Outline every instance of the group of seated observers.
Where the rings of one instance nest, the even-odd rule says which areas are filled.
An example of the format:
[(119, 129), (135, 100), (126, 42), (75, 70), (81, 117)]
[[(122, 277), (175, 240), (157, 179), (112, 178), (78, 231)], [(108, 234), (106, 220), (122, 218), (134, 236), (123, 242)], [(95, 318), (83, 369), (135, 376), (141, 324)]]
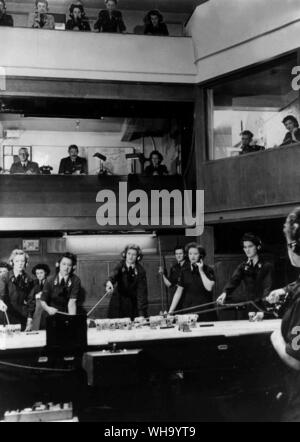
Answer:
[[(29, 160), (29, 150), (25, 147), (20, 147), (18, 154), (18, 161), (13, 163), (10, 169), (10, 175), (30, 175), (51, 174), (52, 166), (47, 166), (39, 167), (38, 163)], [(87, 160), (84, 158), (79, 156), (79, 150), (77, 145), (70, 145), (68, 149), (69, 156), (61, 159), (58, 174), (67, 175), (88, 175), (88, 167)], [(151, 163), (144, 169), (144, 175), (149, 176), (164, 176), (168, 175), (168, 170), (166, 166), (162, 164), (164, 158), (158, 150), (152, 151), (148, 160)]]
[[(97, 20), (94, 25), (95, 32), (116, 33), (124, 33), (126, 29), (122, 14), (117, 8), (118, 4), (118, 0), (104, 0), (106, 8), (100, 11)], [(49, 10), (48, 0), (35, 0), (34, 11), (29, 14), (27, 27), (31, 28), (48, 29), (55, 29), (55, 19)], [(66, 30), (75, 31), (91, 31), (91, 27), (82, 2), (77, 1), (71, 4), (69, 8), (69, 18), (66, 22)], [(154, 9), (147, 13), (144, 19), (144, 35), (168, 36), (169, 34), (167, 26), (161, 13), (158, 10)], [(0, 0), (0, 26), (14, 26), (13, 17), (6, 13), (6, 4), (5, 0)]]
[[(287, 115), (282, 122), (287, 130), (288, 131), (285, 136), (280, 146), (285, 146), (293, 144), (300, 142), (300, 130), (298, 120), (292, 115)], [(265, 150), (265, 147), (257, 144), (253, 141), (254, 135), (251, 131), (245, 130), (240, 134), (241, 138), (241, 148), (240, 155), (261, 151)]]

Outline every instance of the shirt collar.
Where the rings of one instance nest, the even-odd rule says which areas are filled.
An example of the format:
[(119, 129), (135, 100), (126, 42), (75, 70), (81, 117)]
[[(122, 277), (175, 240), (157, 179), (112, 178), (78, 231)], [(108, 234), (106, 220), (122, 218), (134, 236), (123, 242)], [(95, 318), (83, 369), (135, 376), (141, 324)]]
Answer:
[(135, 267), (135, 264), (129, 265), (125, 262), (125, 267), (128, 269), (133, 268), (131, 269), (135, 269), (136, 265)]
[(63, 278), (65, 281), (66, 282), (67, 282), (69, 278), (69, 276), (64, 276), (64, 277), (59, 273), (58, 277), (59, 283), (60, 284)]
[(257, 256), (256, 260), (248, 258), (250, 259), (247, 260), (247, 264), (250, 265), (251, 263), (252, 262), (255, 267), (260, 261), (260, 258), (258, 257)]

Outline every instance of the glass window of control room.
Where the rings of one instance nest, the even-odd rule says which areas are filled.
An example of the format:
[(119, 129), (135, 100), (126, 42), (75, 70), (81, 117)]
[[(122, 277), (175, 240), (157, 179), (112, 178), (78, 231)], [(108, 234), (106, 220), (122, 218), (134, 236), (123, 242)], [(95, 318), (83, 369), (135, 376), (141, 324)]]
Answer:
[[(28, 153), (28, 160), (37, 164), (41, 173), (55, 175), (59, 174), (112, 175), (125, 176), (129, 174), (143, 174), (143, 170), (150, 164), (150, 155), (154, 150), (160, 153), (169, 175), (181, 175), (181, 129), (182, 123), (177, 118), (137, 118), (125, 117), (73, 118), (62, 118), (58, 115), (54, 119), (36, 114), (27, 115), (22, 108), (22, 115), (14, 103), (5, 103), (4, 111), (0, 114), (0, 174), (11, 174), (12, 165), (20, 162), (19, 151), (24, 148)], [(67, 161), (62, 159), (74, 159), (76, 167), (81, 167), (81, 159), (86, 165), (84, 170), (69, 170)], [(78, 150), (74, 153), (70, 146), (77, 146)], [(66, 165), (66, 170), (62, 170), (62, 160)], [(77, 156), (78, 160), (73, 158), (72, 153)]]
[(287, 115), (292, 115), (300, 122), (299, 92), (292, 89), (292, 81), (294, 77), (292, 73), (293, 68), (298, 65), (296, 52), (283, 57), (237, 73), (220, 80), (207, 89), (208, 100), (209, 142), (209, 160), (216, 160), (240, 155), (243, 149), (241, 132), (248, 131), (254, 136), (250, 141), (250, 146), (255, 146), (260, 150), (273, 148), (281, 146), (288, 131), (282, 121)]

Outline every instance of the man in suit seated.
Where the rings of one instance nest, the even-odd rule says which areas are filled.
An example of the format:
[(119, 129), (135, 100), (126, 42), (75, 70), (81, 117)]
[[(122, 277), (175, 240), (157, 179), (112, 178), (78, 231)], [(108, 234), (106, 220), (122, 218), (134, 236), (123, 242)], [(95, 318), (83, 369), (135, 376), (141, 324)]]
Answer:
[(98, 19), (94, 25), (94, 29), (99, 32), (114, 33), (124, 33), (126, 30), (126, 26), (123, 20), (122, 12), (117, 9), (118, 0), (105, 0), (106, 9), (99, 12)]
[(253, 143), (253, 138), (254, 136), (252, 132), (248, 130), (244, 130), (240, 135), (241, 137), (241, 150), (240, 155), (256, 152), (265, 150), (265, 147)]
[(10, 174), (19, 174), (34, 175), (38, 175), (40, 174), (40, 170), (38, 164), (29, 160), (29, 153), (27, 148), (20, 148), (19, 151), (18, 155), (20, 160), (14, 163), (13, 163), (10, 170)]
[(5, 0), (0, 0), (0, 26), (4, 26), (13, 27), (13, 20), (12, 16), (6, 13), (6, 5)]
[(87, 162), (85, 158), (82, 158), (78, 156), (78, 151), (79, 153), (78, 147), (75, 145), (70, 145), (68, 150), (69, 154), (69, 157), (63, 158), (60, 163), (59, 172), (59, 174), (71, 175), (76, 174), (86, 174), (88, 173)]
[(55, 29), (55, 20), (53, 15), (49, 14), (48, 0), (36, 0), (35, 3), (35, 7), (34, 12), (30, 13), (28, 19), (28, 28), (42, 29), (46, 29), (51, 30)]

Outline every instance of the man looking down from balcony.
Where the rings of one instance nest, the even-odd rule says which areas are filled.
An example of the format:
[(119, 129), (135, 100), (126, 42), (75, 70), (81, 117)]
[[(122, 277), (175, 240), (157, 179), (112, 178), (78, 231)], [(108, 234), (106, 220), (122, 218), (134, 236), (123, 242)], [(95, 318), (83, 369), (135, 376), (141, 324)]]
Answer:
[(69, 11), (70, 19), (67, 21), (66, 26), (66, 30), (79, 31), (91, 31), (90, 25), (87, 17), (86, 16), (83, 5), (80, 3), (76, 4), (72, 4), (70, 7)]
[(284, 118), (282, 122), (285, 126), (288, 131), (285, 136), (283, 141), (281, 145), (282, 146), (288, 145), (300, 142), (300, 132), (298, 120), (292, 115), (289, 115)]
[(60, 163), (59, 170), (59, 174), (72, 175), (88, 174), (87, 162), (85, 158), (82, 158), (78, 156), (78, 151), (79, 153), (78, 147), (75, 145), (70, 145), (68, 150), (69, 154), (69, 157), (63, 158)]
[(99, 13), (98, 19), (94, 25), (94, 29), (99, 32), (116, 33), (123, 33), (127, 30), (123, 20), (122, 14), (117, 8), (117, 0), (105, 0), (106, 10), (101, 10)]
[(55, 29), (55, 21), (53, 15), (49, 14), (48, 13), (49, 9), (47, 0), (36, 0), (35, 3), (35, 8), (34, 12), (29, 14), (28, 23), (28, 27), (33, 28), (46, 29), (51, 30)]
[(0, 26), (4, 26), (13, 27), (13, 25), (14, 25), (12, 16), (7, 14), (6, 11), (6, 5), (5, 0), (0, 0)]
[(241, 138), (241, 150), (240, 155), (256, 152), (265, 150), (265, 147), (259, 145), (253, 144), (253, 138), (254, 136), (252, 132), (248, 130), (245, 130), (240, 134)]
[(14, 163), (13, 163), (10, 170), (10, 174), (15, 174), (38, 175), (40, 174), (40, 170), (38, 164), (35, 162), (29, 161), (29, 153), (27, 148), (20, 148), (19, 151), (18, 155), (20, 160)]

